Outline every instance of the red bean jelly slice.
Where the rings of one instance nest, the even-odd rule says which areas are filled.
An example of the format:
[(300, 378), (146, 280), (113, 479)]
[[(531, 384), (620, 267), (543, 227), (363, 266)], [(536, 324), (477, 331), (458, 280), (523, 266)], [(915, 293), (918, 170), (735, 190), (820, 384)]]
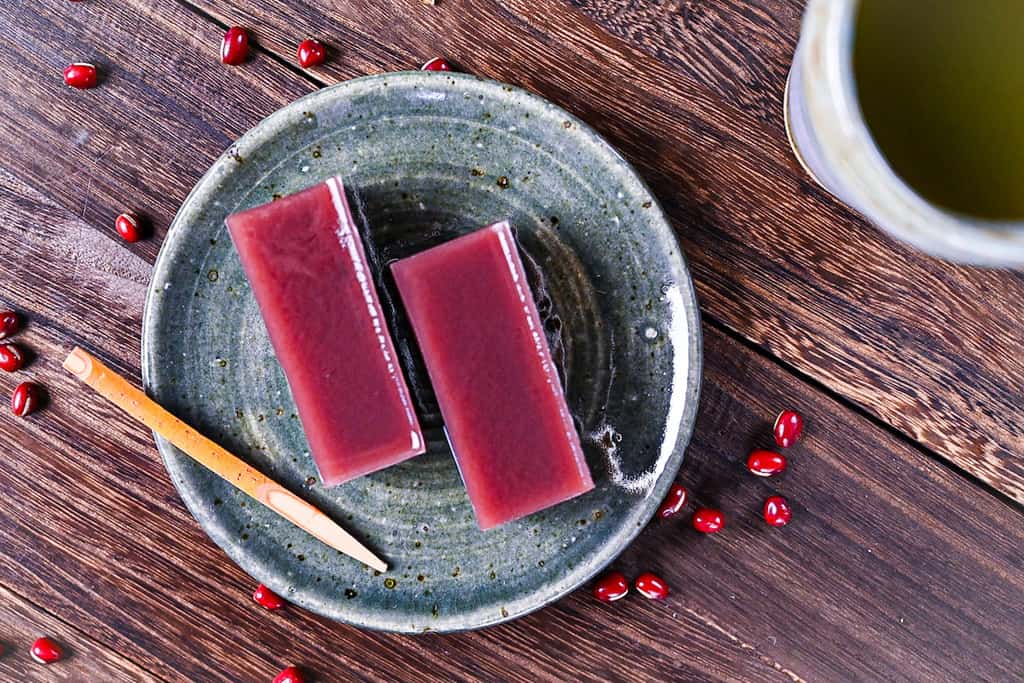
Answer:
[(350, 212), (341, 178), (332, 179), (288, 197), (228, 217), (227, 224), (260, 310), (277, 357), (285, 373), (317, 468), (325, 485), (335, 485), (391, 465), (424, 452), (424, 440), (382, 311), (361, 237)]
[(392, 264), (401, 299), (411, 322), (445, 422), (445, 428), (481, 529), (488, 529), (541, 510), (594, 488), (513, 236), (506, 221), (482, 229)]

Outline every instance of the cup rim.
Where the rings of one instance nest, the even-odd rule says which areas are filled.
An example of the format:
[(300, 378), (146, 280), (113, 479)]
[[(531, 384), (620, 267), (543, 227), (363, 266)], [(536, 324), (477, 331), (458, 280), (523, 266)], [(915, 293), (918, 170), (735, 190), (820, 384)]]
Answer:
[(852, 205), (887, 233), (934, 256), (981, 265), (1024, 265), (1024, 221), (1001, 221), (978, 218), (939, 207), (918, 194), (888, 163), (868, 127), (859, 104), (853, 68), (853, 50), (856, 13), (861, 0), (810, 0), (804, 18), (800, 44), (810, 46), (803, 53), (803, 66), (807, 76), (792, 86), (801, 88), (819, 138), (830, 139), (830, 144), (821, 145), (821, 155), (830, 167), (841, 170)]

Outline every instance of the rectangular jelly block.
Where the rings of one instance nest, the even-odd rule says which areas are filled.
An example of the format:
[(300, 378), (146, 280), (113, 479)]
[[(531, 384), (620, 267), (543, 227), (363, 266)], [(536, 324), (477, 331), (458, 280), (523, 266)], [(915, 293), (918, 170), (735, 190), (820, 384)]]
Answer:
[(392, 264), (400, 295), (416, 335), (445, 423), (445, 428), (481, 529), (487, 529), (554, 505), (592, 489), (593, 484), (509, 224), (503, 221)]
[(285, 373), (314, 459), (325, 486), (338, 484), (391, 465), (425, 451), (424, 441), (379, 301), (361, 237), (350, 212), (341, 178), (332, 179), (291, 196), (229, 216), (226, 222), (265, 323), (277, 357)]

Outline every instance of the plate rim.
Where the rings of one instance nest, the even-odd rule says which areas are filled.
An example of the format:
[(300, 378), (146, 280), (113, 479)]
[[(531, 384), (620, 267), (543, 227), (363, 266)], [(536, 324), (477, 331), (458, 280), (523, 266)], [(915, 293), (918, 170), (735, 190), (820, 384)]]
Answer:
[[(677, 248), (667, 256), (685, 277), (679, 284), (688, 333), (685, 402), (673, 451), (649, 494), (636, 502), (643, 509), (639, 516), (642, 523), (635, 525), (620, 537), (619, 544), (575, 580), (527, 608), (488, 620), (459, 626), (428, 629), (433, 633), (454, 633), (480, 629), (518, 619), (560, 600), (591, 580), (619, 557), (648, 525), (678, 473), (694, 430), (700, 397), (703, 374), (703, 340), (700, 311), (692, 275), (678, 238), (656, 195), (631, 163), (606, 139), (589, 125), (562, 107), (539, 95), (518, 86), (463, 73), (443, 72), (459, 92), (460, 87), (476, 87), (525, 98), (530, 104), (551, 110), (570, 122), (597, 147), (604, 148), (650, 198), (654, 226), (662, 226)], [(238, 153), (270, 136), (297, 111), (314, 110), (309, 103), (323, 99), (329, 101), (390, 80), (420, 82), (437, 87), (438, 72), (400, 71), (365, 76), (338, 83), (313, 91), (281, 107), (262, 119), (227, 147), (189, 191), (172, 220), (153, 265), (143, 310), (141, 342), (141, 371), (144, 390), (152, 395), (156, 359), (154, 355), (158, 283), (160, 273), (169, 268), (182, 229), (200, 196), (216, 190), (218, 177), (230, 169)], [(266, 581), (254, 575), (243, 553), (233, 553), (228, 544), (229, 536), (203, 523), (207, 515), (200, 511), (199, 501), (183, 494), (169, 459), (180, 457), (176, 448), (154, 432), (154, 438), (164, 466), (180, 498), (204, 534), (238, 567), (255, 580), (264, 582), (275, 590), (281, 587), (272, 580)], [(365, 622), (295, 601), (298, 606), (337, 622), (375, 631), (414, 634), (424, 631)]]

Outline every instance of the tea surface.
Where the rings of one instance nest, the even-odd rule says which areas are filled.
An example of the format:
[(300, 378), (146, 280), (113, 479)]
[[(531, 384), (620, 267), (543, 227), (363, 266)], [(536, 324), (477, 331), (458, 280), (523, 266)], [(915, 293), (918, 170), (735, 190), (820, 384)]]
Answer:
[(996, 220), (1024, 219), (1024, 3), (1019, 0), (980, 0), (932, 3), (921, 0), (862, 0), (855, 28), (853, 63), (860, 105), (868, 127), (894, 171), (927, 200), (956, 212)]

